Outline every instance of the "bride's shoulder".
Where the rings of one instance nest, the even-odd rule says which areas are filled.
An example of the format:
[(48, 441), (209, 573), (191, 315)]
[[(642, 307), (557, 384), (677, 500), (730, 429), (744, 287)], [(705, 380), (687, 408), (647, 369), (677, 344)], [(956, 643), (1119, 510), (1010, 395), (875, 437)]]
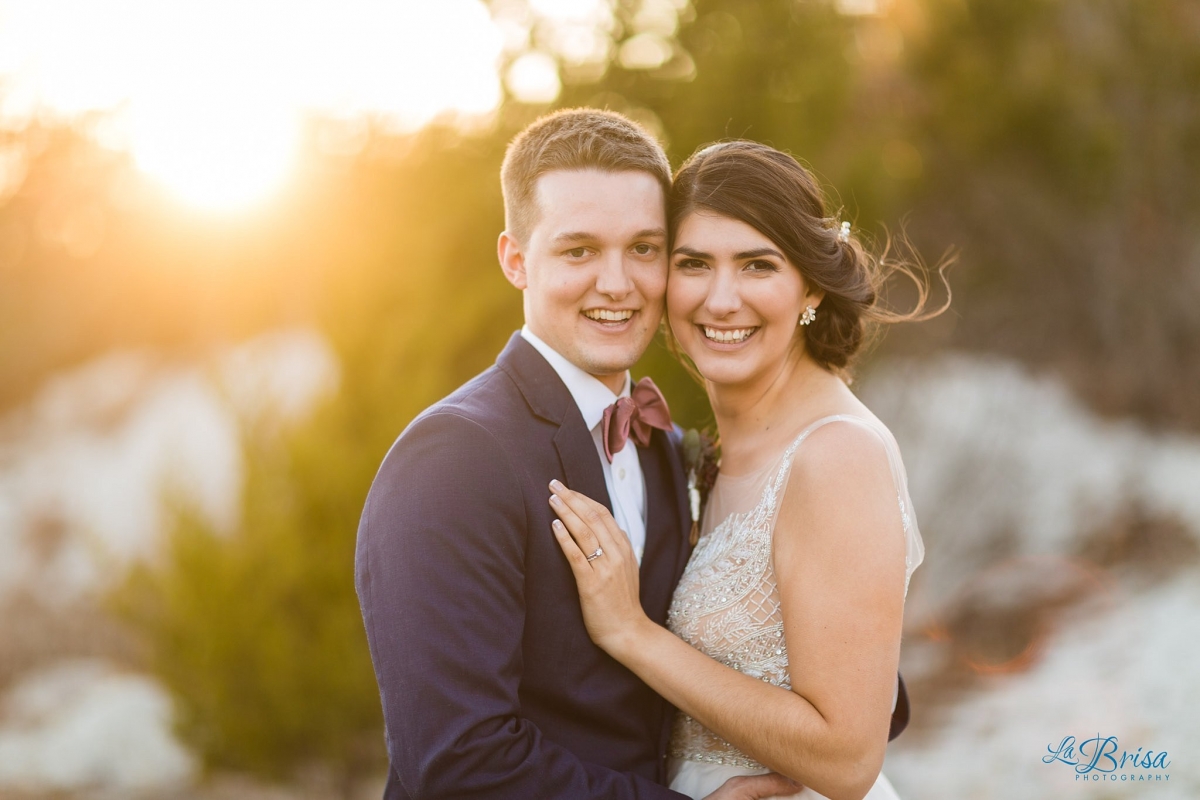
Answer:
[(898, 549), (886, 555), (896, 555), (903, 564), (903, 537), (879, 537), (877, 531), (888, 528), (901, 529), (902, 519), (896, 512), (896, 491), (893, 450), (890, 432), (883, 425), (872, 420), (847, 415), (822, 421), (810, 430), (792, 456), (791, 466), (779, 504), (779, 515), (775, 538), (777, 547), (800, 542), (812, 553), (826, 546), (856, 559), (871, 548), (881, 553), (879, 541), (893, 541)]
[(825, 495), (831, 489), (838, 490), (834, 494), (843, 494), (846, 482), (855, 483), (891, 482), (891, 459), (896, 450), (895, 441), (887, 427), (875, 417), (857, 414), (828, 414), (808, 425), (792, 445), (789, 489), (811, 489)]

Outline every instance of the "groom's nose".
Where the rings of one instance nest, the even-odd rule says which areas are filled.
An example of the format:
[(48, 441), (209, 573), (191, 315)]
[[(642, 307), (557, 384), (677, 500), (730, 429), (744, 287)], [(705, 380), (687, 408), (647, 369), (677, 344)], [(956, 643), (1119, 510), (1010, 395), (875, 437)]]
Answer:
[(599, 270), (596, 281), (596, 288), (598, 292), (614, 300), (620, 299), (631, 293), (635, 289), (630, 274), (629, 266), (626, 262), (625, 254), (619, 251), (605, 253), (600, 261)]

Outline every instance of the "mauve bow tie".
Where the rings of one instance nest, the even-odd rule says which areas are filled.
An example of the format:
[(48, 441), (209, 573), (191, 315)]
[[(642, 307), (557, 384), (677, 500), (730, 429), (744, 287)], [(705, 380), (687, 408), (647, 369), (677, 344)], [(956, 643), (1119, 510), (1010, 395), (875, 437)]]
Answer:
[(662, 394), (650, 378), (646, 377), (637, 382), (632, 389), (630, 397), (619, 398), (614, 404), (605, 409), (602, 421), (602, 436), (606, 458), (612, 463), (613, 454), (622, 450), (631, 434), (641, 447), (649, 447), (652, 427), (667, 431), (672, 428), (668, 406)]

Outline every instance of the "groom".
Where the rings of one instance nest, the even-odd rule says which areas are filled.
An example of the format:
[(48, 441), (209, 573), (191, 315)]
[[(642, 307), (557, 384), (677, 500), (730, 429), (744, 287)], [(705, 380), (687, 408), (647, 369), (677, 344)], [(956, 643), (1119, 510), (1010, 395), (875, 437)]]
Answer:
[[(640, 556), (642, 605), (661, 624), (689, 553), (686, 536), (690, 521), (679, 454), (668, 430), (652, 429), (647, 447), (631, 439), (608, 459), (601, 434), (605, 409), (631, 392), (629, 372), (652, 338), (662, 316), (667, 273), (665, 197), (670, 185), (669, 163), (656, 140), (620, 114), (570, 109), (540, 119), (512, 140), (501, 169), (507, 225), (497, 244), (503, 274), (523, 295), (525, 322), (490, 368), (421, 414), (394, 443), (373, 484), (360, 522), (356, 561), (356, 582), (383, 705), (390, 762), (385, 798), (637, 798), (652, 800), (684, 797), (663, 787), (672, 707), (589, 640), (569, 566), (552, 535), (548, 483), (554, 478), (608, 505)], [(758, 777), (729, 783), (710, 798), (755, 798), (788, 791), (778, 778)]]

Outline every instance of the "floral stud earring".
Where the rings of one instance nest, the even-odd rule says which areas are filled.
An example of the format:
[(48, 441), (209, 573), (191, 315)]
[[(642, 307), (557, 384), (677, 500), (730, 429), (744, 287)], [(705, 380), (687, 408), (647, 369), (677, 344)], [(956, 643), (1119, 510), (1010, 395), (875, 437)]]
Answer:
[(807, 305), (799, 321), (799, 324), (806, 326), (812, 323), (816, 317), (816, 309), (811, 305)]

